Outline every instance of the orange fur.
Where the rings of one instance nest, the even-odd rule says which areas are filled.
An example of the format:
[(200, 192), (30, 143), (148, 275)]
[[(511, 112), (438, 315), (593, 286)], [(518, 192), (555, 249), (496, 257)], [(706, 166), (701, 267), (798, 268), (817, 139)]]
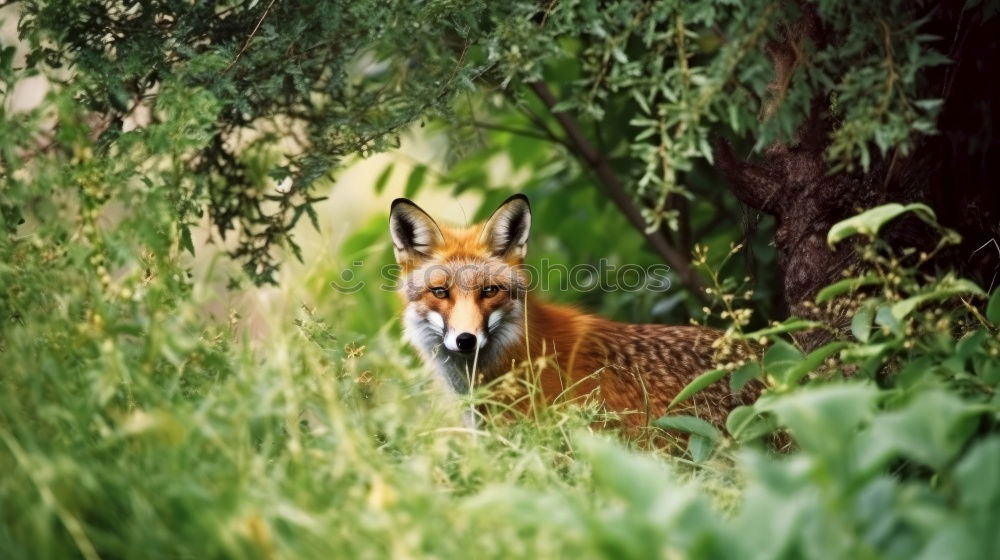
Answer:
[[(621, 413), (625, 426), (640, 427), (664, 414), (670, 401), (694, 378), (715, 366), (713, 344), (722, 333), (703, 327), (620, 323), (582, 312), (572, 307), (548, 303), (524, 291), (520, 270), (530, 221), (527, 200), (517, 196), (501, 206), (490, 222), (464, 229), (440, 227), (408, 200), (393, 205), (393, 239), (406, 281), (401, 293), (407, 304), (406, 321), (409, 334), (426, 360), (438, 366), (455, 390), (466, 392), (470, 385), (497, 382), (498, 394), (505, 374), (517, 375), (539, 390), (545, 402), (597, 398), (610, 410)], [(724, 381), (712, 385), (672, 412), (695, 414), (720, 425), (733, 407), (752, 402), (759, 390), (754, 384), (734, 395)], [(458, 331), (474, 334), (482, 345), (473, 355), (463, 355), (449, 347)], [(499, 394), (501, 398), (523, 409), (541, 404), (523, 393)], [(496, 285), (503, 289), (486, 296), (483, 288)]]

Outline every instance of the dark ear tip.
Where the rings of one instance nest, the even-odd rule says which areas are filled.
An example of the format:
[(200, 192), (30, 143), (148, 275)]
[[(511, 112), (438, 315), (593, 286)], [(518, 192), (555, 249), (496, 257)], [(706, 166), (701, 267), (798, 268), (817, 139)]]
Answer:
[(412, 206), (416, 206), (417, 205), (407, 198), (396, 198), (391, 202), (390, 210), (395, 209), (397, 205), (404, 204), (408, 204)]
[(511, 196), (504, 201), (501, 206), (508, 203), (518, 200), (523, 201), (528, 207), (530, 210), (530, 202), (527, 196), (522, 193), (518, 193)]

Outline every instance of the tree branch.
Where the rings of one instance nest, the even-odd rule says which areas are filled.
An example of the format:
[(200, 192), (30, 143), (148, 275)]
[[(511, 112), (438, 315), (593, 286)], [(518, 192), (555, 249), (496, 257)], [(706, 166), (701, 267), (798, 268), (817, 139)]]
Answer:
[(528, 129), (515, 127), (472, 119), (467, 123), (477, 128), (500, 131), (516, 135), (538, 139), (559, 144), (572, 150), (572, 146), (562, 139), (546, 131), (543, 133)]
[(566, 134), (567, 140), (579, 158), (590, 168), (614, 203), (636, 229), (640, 231), (653, 248), (675, 272), (683, 284), (701, 299), (705, 299), (703, 281), (691, 267), (688, 258), (680, 251), (671, 245), (661, 231), (647, 231), (647, 224), (640, 211), (604, 155), (597, 151), (585, 136), (572, 116), (565, 112), (552, 110), (558, 102), (545, 82), (537, 81), (529, 83), (530, 87), (549, 110)]
[(223, 72), (228, 72), (238, 61), (247, 49), (276, 0), (271, 0), (253, 29), (234, 59), (229, 64)]

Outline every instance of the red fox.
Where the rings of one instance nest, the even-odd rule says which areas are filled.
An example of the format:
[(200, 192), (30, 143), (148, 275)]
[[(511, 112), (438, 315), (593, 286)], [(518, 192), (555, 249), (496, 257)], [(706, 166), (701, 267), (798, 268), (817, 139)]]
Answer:
[[(407, 338), (454, 392), (467, 393), (478, 383), (488, 383), (526, 363), (532, 364), (533, 381), (549, 403), (557, 398), (599, 398), (608, 409), (619, 413), (626, 428), (641, 427), (664, 414), (671, 399), (695, 377), (713, 367), (713, 343), (722, 333), (705, 327), (618, 323), (568, 307), (544, 302), (528, 292), (523, 266), (531, 223), (529, 199), (520, 193), (503, 202), (485, 223), (465, 229), (442, 227), (409, 199), (395, 199), (390, 210), (390, 230), (396, 259), (402, 270), (400, 292), (405, 302), (404, 325)], [(705, 389), (678, 409), (721, 425), (732, 407), (752, 402), (756, 392), (752, 387), (733, 395), (724, 380)]]

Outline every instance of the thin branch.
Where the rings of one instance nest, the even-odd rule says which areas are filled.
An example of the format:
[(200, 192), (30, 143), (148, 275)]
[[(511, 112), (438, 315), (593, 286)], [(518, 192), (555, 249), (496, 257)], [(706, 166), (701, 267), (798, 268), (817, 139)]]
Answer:
[(562, 140), (548, 125), (541, 116), (536, 113), (526, 104), (517, 102), (517, 100), (513, 100), (515, 108), (521, 112), (527, 119), (531, 121), (533, 125), (542, 130), (547, 137), (554, 142), (566, 145), (572, 149), (571, 145)]
[(684, 196), (678, 193), (674, 193), (670, 195), (670, 206), (677, 211), (678, 227), (678, 245), (685, 254), (690, 252), (693, 247), (692, 229), (690, 208), (688, 199)]
[(229, 71), (238, 61), (245, 51), (246, 51), (250, 44), (276, 0), (271, 0), (267, 7), (241, 48), (234, 59), (229, 64), (224, 71), (224, 73)]
[(648, 231), (648, 225), (641, 212), (610, 165), (606, 157), (595, 149), (585, 136), (572, 116), (565, 112), (552, 110), (558, 102), (545, 82), (537, 81), (528, 84), (531, 88), (558, 121), (578, 157), (588, 166), (604, 187), (608, 195), (633, 226), (640, 231), (653, 248), (676, 273), (683, 284), (689, 288), (700, 299), (705, 300), (703, 281), (691, 267), (686, 255), (671, 245), (661, 231)]
[(485, 129), (506, 132), (516, 135), (534, 138), (557, 143), (571, 149), (573, 148), (567, 141), (554, 135), (542, 133), (529, 129), (514, 127), (472, 119), (467, 123), (473, 126)]
[(545, 9), (543, 15), (542, 20), (539, 26), (540, 29), (544, 27), (546, 23), (549, 16), (555, 7), (558, 0), (551, 0)]

